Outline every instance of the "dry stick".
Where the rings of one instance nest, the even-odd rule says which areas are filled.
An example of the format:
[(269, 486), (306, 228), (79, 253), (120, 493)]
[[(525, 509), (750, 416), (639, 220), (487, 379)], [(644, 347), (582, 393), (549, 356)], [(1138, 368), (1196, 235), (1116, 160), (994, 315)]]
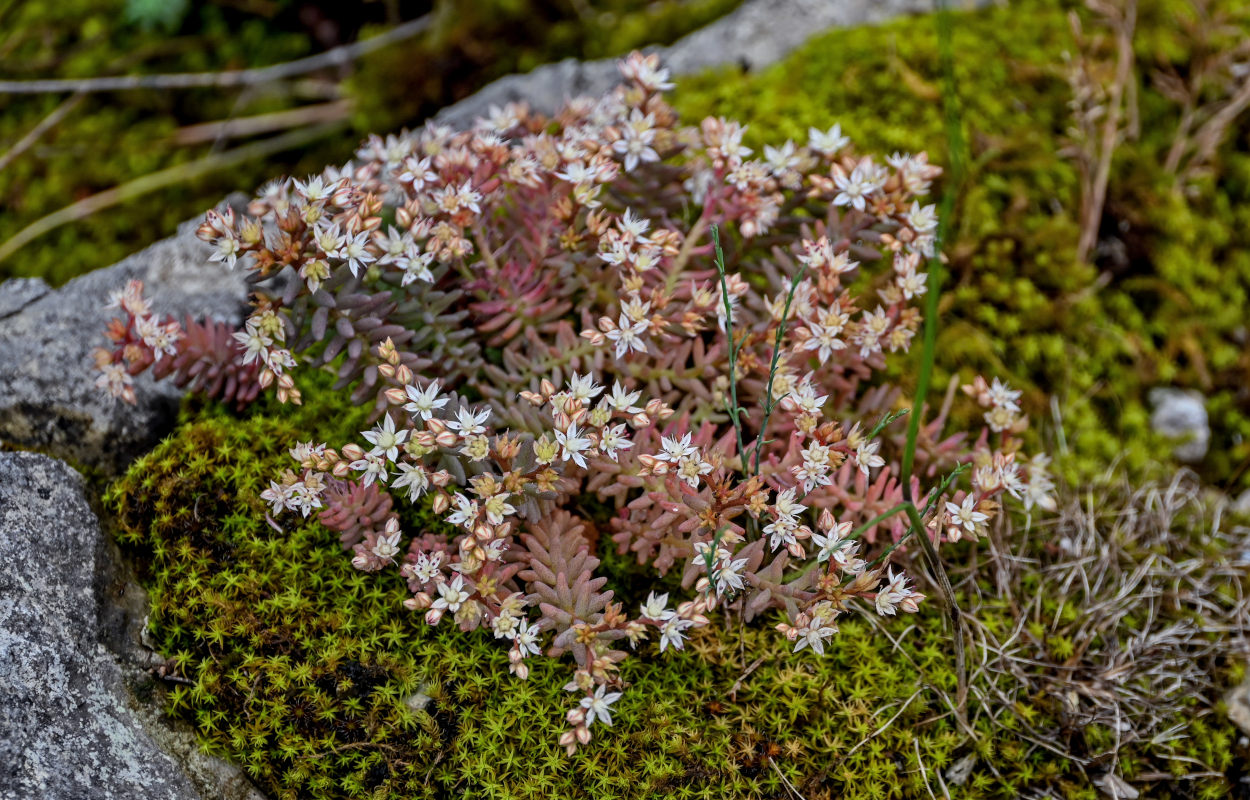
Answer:
[(859, 749), (865, 744), (888, 729), (908, 707), (912, 701), (924, 690), (924, 687), (918, 689), (905, 701), (900, 709), (888, 720), (883, 725), (863, 739), (842, 757), (842, 761), (844, 762)]
[(799, 800), (807, 800), (784, 774), (776, 764), (773, 758), (769, 755), (769, 763), (789, 791)]
[(0, 170), (4, 169), (14, 160), (33, 145), (43, 134), (64, 119), (84, 98), (84, 93), (78, 92), (68, 97), (33, 128), (8, 151), (0, 156)]
[(957, 680), (957, 712), (961, 721), (966, 723), (966, 710), (968, 687), (964, 633), (964, 627), (960, 609), (955, 600), (955, 593), (944, 568), (943, 568), (932, 540), (919, 513), (914, 506), (909, 504), (906, 511), (915, 529), (930, 567), (944, 596), (947, 613), (952, 623), (952, 630), (954, 637)]
[(749, 666), (748, 666), (735, 682), (728, 693), (731, 697), (736, 699), (736, 691), (741, 688), (746, 678), (750, 676), (765, 660), (765, 656), (760, 656)]
[(1204, 164), (1213, 157), (1229, 126), (1250, 104), (1250, 77), (1248, 77), (1231, 100), (1203, 124), (1193, 138), (1196, 145), (1196, 151), (1190, 162), (1189, 169)]
[(245, 138), (264, 133), (269, 133), (307, 125), (339, 121), (348, 118), (355, 104), (349, 98), (337, 101), (251, 116), (214, 121), (182, 127), (174, 133), (173, 140), (176, 145), (189, 145), (235, 138)]
[(432, 25), (433, 15), (427, 14), (368, 39), (336, 47), (313, 56), (259, 68), (213, 72), (120, 76), (80, 79), (49, 79), (18, 81), (0, 81), (0, 94), (34, 94), (64, 92), (94, 92), (142, 89), (172, 89), (245, 86), (276, 81), (329, 67), (346, 65), (366, 54), (424, 32)]
[(1104, 120), (1095, 173), (1084, 210), (1081, 233), (1078, 244), (1077, 261), (1082, 264), (1086, 261), (1096, 241), (1109, 181), (1112, 158), (1119, 134), (1125, 94), (1132, 79), (1133, 55), (1132, 42), (1136, 19), (1136, 0), (1128, 0), (1122, 15), (1114, 21), (1117, 50), (1117, 62), (1114, 80), (1109, 93), (1107, 116)]
[(83, 219), (103, 209), (140, 197), (149, 193), (188, 181), (250, 161), (267, 157), (283, 151), (302, 147), (340, 128), (342, 123), (332, 123), (324, 125), (301, 129), (190, 162), (154, 172), (83, 199), (37, 220), (0, 245), (0, 263), (34, 239), (64, 224)]

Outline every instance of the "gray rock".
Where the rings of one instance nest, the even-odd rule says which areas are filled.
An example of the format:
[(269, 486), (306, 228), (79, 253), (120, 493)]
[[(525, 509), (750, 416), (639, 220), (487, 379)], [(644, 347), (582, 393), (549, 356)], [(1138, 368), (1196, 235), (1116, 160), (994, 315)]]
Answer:
[(0, 596), (6, 613), (0, 625), (0, 735), (0, 796), (7, 798), (187, 798), (197, 796), (190, 782), (146, 734), (119, 698), (124, 692), (120, 670), (98, 643), (94, 596), (94, 554), (100, 529), (83, 495), (83, 479), (65, 464), (34, 453), (0, 453), (0, 558), (6, 567), (0, 575)]
[(111, 399), (96, 388), (92, 349), (108, 344), (103, 334), (107, 321), (119, 312), (103, 308), (111, 292), (124, 286), (131, 279), (142, 279), (155, 310), (182, 318), (186, 314), (239, 321), (246, 295), (243, 275), (206, 260), (211, 250), (193, 236), (197, 221), (183, 223), (178, 233), (110, 267), (88, 273), (53, 291), (40, 281), (11, 281), (0, 285), (0, 441), (43, 450), (87, 467), (114, 470), (149, 447), (168, 431), (182, 392), (167, 381), (156, 383), (144, 375), (135, 381), (139, 403), (134, 407)]
[(18, 278), (0, 283), (0, 319), (12, 316), (51, 291), (47, 283), (40, 278)]
[[(900, 15), (933, 11), (935, 0), (748, 0), (735, 11), (667, 47), (645, 49), (659, 54), (664, 64), (675, 75), (691, 74), (709, 68), (731, 65), (755, 71), (783, 59), (815, 35), (833, 28), (880, 23)], [(552, 113), (572, 96), (601, 94), (621, 81), (615, 59), (584, 62), (570, 59), (543, 66), (524, 74), (508, 76), (485, 87), (473, 95), (439, 112), (436, 121), (456, 127), (466, 126), (488, 113), (490, 106), (521, 100), (542, 113)], [(986, 5), (990, 0), (964, 0), (951, 6), (971, 8)]]
[[(155, 708), (138, 703), (130, 690), (146, 673), (118, 660), (99, 640), (96, 590), (101, 587), (97, 557), (103, 541), (99, 525), (86, 500), (81, 476), (62, 462), (34, 453), (0, 453), (0, 564), (0, 670), (0, 800), (121, 800), (264, 799), (234, 768), (195, 751), (194, 738), (164, 724)], [(184, 760), (194, 750), (190, 769), (174, 760), (171, 750)]]
[(1169, 388), (1155, 388), (1150, 391), (1149, 400), (1154, 409), (1151, 418), (1151, 427), (1156, 433), (1179, 441), (1173, 449), (1173, 456), (1183, 463), (1196, 463), (1202, 460), (1208, 449), (1211, 434), (1203, 395), (1199, 392)]

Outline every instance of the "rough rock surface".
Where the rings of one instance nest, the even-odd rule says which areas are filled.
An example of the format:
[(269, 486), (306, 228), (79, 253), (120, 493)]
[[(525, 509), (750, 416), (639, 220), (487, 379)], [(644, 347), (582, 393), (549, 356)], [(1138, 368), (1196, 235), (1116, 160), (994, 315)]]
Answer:
[(102, 335), (108, 320), (118, 312), (103, 308), (111, 292), (124, 286), (129, 279), (142, 279), (156, 309), (182, 317), (187, 314), (239, 320), (246, 291), (242, 275), (207, 259), (209, 247), (194, 237), (195, 221), (181, 225), (178, 233), (110, 267), (88, 273), (54, 291), (41, 281), (18, 280), (0, 284), (0, 440), (24, 447), (37, 448), (86, 466), (111, 471), (143, 451), (167, 432), (181, 392), (166, 381), (155, 384), (146, 375), (135, 381), (141, 401), (136, 407), (113, 401), (96, 388), (92, 350), (107, 343)]
[(7, 798), (184, 798), (196, 796), (190, 782), (146, 734), (119, 699), (123, 691), (121, 671), (97, 641), (96, 604), (93, 597), (94, 557), (99, 527), (83, 495), (83, 478), (61, 462), (36, 454), (0, 453), (0, 558), (6, 567), (0, 575), (0, 596), (6, 613), (0, 627), (0, 735), (0, 796)]
[[(708, 68), (733, 65), (755, 71), (780, 60), (816, 34), (834, 28), (879, 23), (903, 14), (928, 12), (934, 10), (934, 0), (748, 0), (734, 12), (685, 37), (670, 46), (646, 49), (660, 54), (665, 66), (676, 75), (689, 74)], [(552, 113), (571, 97), (603, 93), (620, 81), (615, 58), (584, 62), (570, 59), (539, 67), (528, 73), (504, 77), (436, 115), (440, 123), (461, 127), (488, 113), (489, 106), (522, 100), (543, 113)], [(950, 5), (957, 8), (986, 5), (990, 0), (957, 0)]]
[(1154, 408), (1151, 418), (1151, 428), (1159, 434), (1179, 441), (1172, 452), (1178, 460), (1185, 463), (1197, 463), (1207, 454), (1211, 433), (1204, 398), (1199, 392), (1169, 388), (1155, 388), (1149, 394), (1149, 400)]
[[(119, 661), (100, 641), (96, 589), (99, 583), (97, 554), (103, 541), (97, 519), (86, 501), (83, 478), (62, 462), (34, 453), (0, 453), (0, 562), (6, 566), (0, 573), (0, 800), (134, 800), (262, 797), (235, 769), (194, 751), (194, 738), (160, 723), (157, 711), (137, 704), (128, 688), (145, 673)], [(172, 749), (190, 768), (174, 760)]]

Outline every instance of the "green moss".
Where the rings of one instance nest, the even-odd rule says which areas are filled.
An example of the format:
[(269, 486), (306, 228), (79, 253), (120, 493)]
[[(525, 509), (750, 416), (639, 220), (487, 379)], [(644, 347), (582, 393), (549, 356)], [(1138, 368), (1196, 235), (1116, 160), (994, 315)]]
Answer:
[[(287, 514), (270, 523), (258, 494), (289, 461), (286, 448), (308, 438), (346, 441), (365, 425), (361, 409), (343, 413), (325, 375), (305, 379), (305, 406), (285, 409), (266, 400), (240, 418), (216, 406), (187, 406), (178, 430), (110, 489), (105, 501), (118, 515), (120, 537), (139, 561), (153, 600), (151, 629), (160, 649), (192, 685), (173, 684), (166, 700), (170, 712), (192, 722), (211, 750), (236, 761), (274, 798), (442, 797), (503, 798), (782, 797), (788, 780), (807, 798), (925, 798), (937, 775), (970, 754), (978, 759), (966, 783), (948, 786), (952, 798), (1012, 797), (1043, 790), (1071, 798), (1094, 796), (1077, 767), (1033, 743), (1030, 730), (1057, 728), (1058, 702), (1046, 696), (1016, 698), (1013, 716), (992, 694), (975, 693), (970, 711), (975, 740), (957, 726), (938, 691), (953, 694), (956, 682), (945, 623), (938, 609), (879, 623), (857, 616), (848, 617), (826, 656), (791, 655), (783, 639), (765, 625), (695, 635), (686, 650), (661, 659), (648, 647), (622, 671), (631, 686), (614, 709), (614, 726), (569, 760), (555, 744), (569, 702), (567, 665), (535, 658), (529, 682), (509, 677), (505, 650), (485, 632), (463, 634), (445, 625), (432, 629), (401, 605), (407, 590), (394, 572), (371, 576), (354, 570), (331, 531)], [(1186, 753), (1221, 770), (1231, 730), (1211, 722), (1187, 726)], [(978, 619), (1002, 635), (1016, 627), (1012, 612), (986, 584)], [(625, 596), (638, 595), (643, 584), (630, 560), (605, 555), (604, 569)], [(1224, 780), (1153, 784), (1161, 793), (1222, 790)], [(1066, 745), (1095, 752), (1107, 732), (1076, 727)], [(1078, 610), (1045, 597), (1043, 614), (1075, 619)], [(981, 677), (978, 688), (1016, 694), (1008, 679)], [(410, 527), (430, 521), (424, 510), (404, 510)], [(1130, 747), (1125, 764), (1158, 766)], [(1072, 644), (1051, 638), (1046, 647), (1060, 657)]]
[[(1130, 258), (1128, 265), (1075, 263), (1080, 196), (1078, 170), (1061, 152), (1070, 120), (1063, 54), (1075, 50), (1066, 11), (1077, 4), (1035, 1), (955, 16), (953, 50), (964, 134), (971, 147), (968, 172), (957, 203), (941, 311), (936, 386), (949, 374), (996, 373), (1026, 389), (1026, 410), (1052, 432), (1062, 420), (1066, 441), (1055, 431), (1045, 438), (1067, 480), (1078, 484), (1100, 476), (1114, 460), (1144, 477), (1169, 449), (1150, 434), (1145, 392), (1150, 385), (1175, 384), (1207, 392), (1213, 429), (1212, 452), (1202, 467), (1205, 478), (1230, 490), (1250, 483), (1250, 400), (1244, 389), (1250, 364), (1244, 319), (1250, 287), (1248, 120), (1235, 124), (1212, 177), (1189, 194), (1176, 191), (1161, 167), (1179, 112), (1151, 87), (1148, 71), (1167, 63), (1186, 71), (1191, 49), (1174, 23), (1181, 4), (1159, 0), (1143, 4), (1138, 36), (1142, 138), (1117, 150), (1103, 229), (1122, 239)], [(834, 32), (819, 37), (782, 63), (753, 76), (722, 71), (680, 82), (674, 103), (687, 119), (714, 113), (748, 122), (751, 146), (788, 138), (805, 141), (808, 129), (839, 123), (863, 151), (928, 151), (933, 162), (947, 163), (936, 30), (928, 23), (906, 18), (880, 27)], [(1212, 3), (1246, 23), (1244, 3)], [(904, 383), (913, 369), (899, 368)]]

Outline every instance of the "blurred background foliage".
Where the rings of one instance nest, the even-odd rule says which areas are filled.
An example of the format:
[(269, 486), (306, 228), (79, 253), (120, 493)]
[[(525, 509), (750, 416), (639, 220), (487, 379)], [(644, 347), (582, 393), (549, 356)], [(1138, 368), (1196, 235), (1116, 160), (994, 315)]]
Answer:
[[(394, 24), (433, 14), (429, 31), (362, 57), (348, 70), (323, 70), (278, 84), (246, 88), (105, 92), (96, 94), (0, 95), (0, 244), (38, 219), (85, 198), (161, 170), (222, 161), (249, 142), (269, 142), (298, 128), (306, 133), (282, 152), (214, 169), (52, 230), (0, 262), (0, 277), (39, 276), (57, 285), (85, 271), (105, 266), (173, 232), (178, 223), (203, 212), (231, 191), (250, 192), (273, 175), (311, 173), (348, 159), (364, 135), (416, 125), (435, 110), (469, 94), (495, 78), (564, 57), (599, 58), (620, 54), (645, 44), (670, 42), (738, 6), (739, 0), (366, 0), (0, 0), (0, 77), (10, 80), (212, 71), (265, 66), (311, 55), (379, 32)], [(247, 136), (223, 135), (219, 122), (258, 119), (263, 129)], [(13, 149), (51, 115), (55, 121), (18, 153)], [(303, 116), (271, 115), (302, 108)]]

